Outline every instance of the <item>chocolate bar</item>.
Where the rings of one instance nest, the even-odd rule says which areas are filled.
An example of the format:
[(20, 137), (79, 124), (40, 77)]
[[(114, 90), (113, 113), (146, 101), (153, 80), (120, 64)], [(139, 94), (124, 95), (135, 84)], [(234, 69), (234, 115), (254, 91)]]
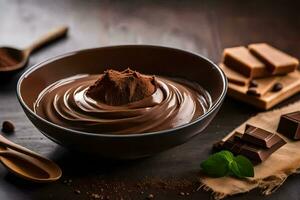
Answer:
[(283, 140), (279, 135), (272, 133), (260, 128), (250, 125), (247, 124), (245, 130), (245, 131), (241, 139), (246, 142), (259, 146), (263, 148), (270, 148), (274, 145)]
[(242, 155), (246, 157), (255, 163), (263, 162), (265, 160), (274, 152), (284, 145), (286, 143), (283, 139), (279, 141), (270, 148), (266, 149), (246, 142), (242, 140), (242, 134), (237, 132), (227, 140), (225, 141), (224, 142), (221, 148), (227, 150), (231, 151), (233, 154), (238, 155)]
[(247, 77), (252, 78), (258, 78), (263, 77), (270, 76), (270, 74), (266, 68), (265, 64), (263, 63), (250, 53), (250, 51), (246, 48), (241, 46), (239, 47), (227, 48), (224, 50), (223, 57), (223, 63), (230, 68), (242, 74)]
[(293, 71), (298, 67), (299, 63), (298, 59), (295, 58), (271, 46), (265, 43), (259, 43), (257, 44), (252, 44), (248, 46), (249, 49), (251, 53), (261, 60), (266, 66), (269, 71), (273, 74), (286, 74)]
[(282, 115), (280, 119), (279, 126), (278, 124), (277, 132), (282, 134), (288, 137), (288, 138), (297, 140), (300, 139), (300, 111), (296, 111), (298, 112), (294, 112)]
[(247, 77), (242, 74), (239, 73), (226, 66), (225, 64), (221, 63), (219, 65), (220, 67), (224, 72), (229, 82), (239, 85), (248, 85), (250, 81), (250, 78)]

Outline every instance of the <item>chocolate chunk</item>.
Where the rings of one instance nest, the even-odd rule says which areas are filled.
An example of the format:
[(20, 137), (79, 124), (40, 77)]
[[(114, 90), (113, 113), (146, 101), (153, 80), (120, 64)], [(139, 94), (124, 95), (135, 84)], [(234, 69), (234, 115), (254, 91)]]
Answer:
[(224, 50), (223, 57), (223, 61), (225, 65), (234, 70), (242, 74), (247, 77), (254, 78), (265, 77), (270, 75), (270, 74), (263, 63), (250, 53), (250, 51), (246, 48), (241, 46), (239, 47), (227, 48)]
[(277, 82), (278, 83), (275, 83), (272, 89), (272, 92), (276, 92), (282, 90), (283, 86), (281, 83)]
[(10, 133), (14, 132), (14, 130), (15, 128), (13, 123), (9, 121), (4, 121), (2, 124), (2, 132), (6, 133)]
[(258, 93), (256, 88), (254, 87), (250, 87), (247, 91), (247, 95), (256, 96), (260, 96), (260, 94)]
[(257, 44), (252, 44), (248, 46), (249, 49), (251, 53), (252, 53), (264, 63), (269, 71), (273, 74), (286, 74), (290, 72), (295, 71), (299, 64), (299, 60), (295, 58), (271, 46), (265, 43), (259, 43)]
[(245, 130), (245, 131), (242, 137), (242, 140), (251, 144), (259, 146), (263, 148), (271, 148), (271, 147), (279, 142), (281, 141), (279, 140), (283, 140), (279, 135), (272, 133), (260, 128), (253, 126), (247, 124)]
[(282, 115), (280, 119), (279, 126), (278, 124), (277, 132), (282, 134), (286, 136), (291, 139), (299, 140), (300, 138), (300, 111), (296, 111), (298, 112), (294, 112)]
[(249, 88), (252, 87), (258, 87), (258, 85), (257, 81), (253, 80), (252, 79), (249, 83)]
[(223, 149), (231, 151), (233, 154), (238, 155), (242, 155), (246, 157), (252, 161), (254, 163), (259, 163), (265, 161), (270, 155), (281, 147), (286, 143), (283, 139), (279, 141), (270, 148), (266, 149), (249, 143), (242, 140), (242, 134), (237, 132), (232, 136), (228, 139), (229, 140), (224, 141), (222, 148)]

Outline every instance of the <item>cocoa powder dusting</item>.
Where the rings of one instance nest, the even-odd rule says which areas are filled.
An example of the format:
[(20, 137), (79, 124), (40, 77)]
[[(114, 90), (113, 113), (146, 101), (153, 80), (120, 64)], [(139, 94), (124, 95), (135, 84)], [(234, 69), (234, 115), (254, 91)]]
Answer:
[(19, 61), (11, 56), (7, 50), (4, 50), (0, 49), (0, 68), (4, 68), (16, 65), (16, 63), (17, 65)]
[(197, 179), (183, 179), (171, 178), (167, 179), (155, 178), (145, 178), (138, 181), (104, 180), (103, 177), (99, 179), (88, 179), (87, 182), (79, 184), (75, 182), (69, 185), (76, 195), (81, 195), (84, 200), (86, 196), (90, 199), (117, 200), (124, 199), (122, 200), (133, 199), (159, 199), (164, 196), (173, 195), (180, 197), (181, 196), (189, 196), (195, 194), (198, 190), (200, 183)]
[(143, 75), (138, 72), (132, 70), (128, 68), (128, 69), (120, 72), (115, 70), (106, 70), (102, 76), (96, 81), (94, 85), (90, 86), (87, 92), (87, 95), (95, 100), (109, 105), (118, 106), (127, 104), (132, 102), (141, 100), (152, 95), (156, 89), (156, 84), (155, 77), (151, 76)]

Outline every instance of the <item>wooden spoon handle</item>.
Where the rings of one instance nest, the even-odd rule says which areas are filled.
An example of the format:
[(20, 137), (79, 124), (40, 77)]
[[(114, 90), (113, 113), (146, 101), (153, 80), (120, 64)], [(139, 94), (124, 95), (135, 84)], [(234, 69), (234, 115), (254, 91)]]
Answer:
[(25, 49), (26, 52), (27, 50), (29, 54), (42, 47), (52, 42), (65, 36), (67, 36), (66, 35), (68, 31), (68, 27), (66, 26), (62, 26), (55, 29), (54, 29), (48, 33), (37, 40), (35, 42)]
[(34, 158), (39, 158), (39, 159), (41, 158), (45, 160), (49, 160), (36, 153), (26, 148), (12, 142), (7, 139), (1, 135), (0, 136), (0, 145), (4, 146), (11, 149), (15, 150), (15, 151), (23, 153), (29, 156), (36, 157)]

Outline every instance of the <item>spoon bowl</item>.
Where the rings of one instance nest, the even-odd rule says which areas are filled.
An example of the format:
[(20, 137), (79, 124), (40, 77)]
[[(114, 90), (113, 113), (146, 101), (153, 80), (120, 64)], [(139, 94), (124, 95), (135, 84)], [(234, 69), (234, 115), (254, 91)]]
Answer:
[(9, 171), (18, 176), (27, 180), (35, 182), (52, 182), (57, 180), (61, 177), (62, 173), (61, 169), (53, 162), (25, 148), (13, 143), (2, 136), (0, 136), (0, 161)]
[(30, 55), (36, 50), (44, 46), (45, 45), (65, 36), (69, 28), (65, 26), (54, 29), (47, 34), (40, 38), (31, 45), (28, 47), (22, 50), (10, 47), (0, 47), (0, 74), (4, 74), (11, 73), (15, 72), (25, 67), (28, 62), (29, 58)]
[(27, 51), (20, 50), (15, 48), (7, 47), (1, 47), (0, 50), (0, 58), (0, 72), (5, 72), (14, 71), (19, 69), (23, 67), (27, 64), (29, 56), (29, 52)]
[(0, 148), (0, 162), (11, 172), (19, 176), (28, 180), (33, 180), (35, 181), (36, 179), (40, 180), (44, 180), (49, 178), (50, 177), (49, 173), (35, 164), (33, 163), (36, 161), (32, 161), (32, 158), (11, 150), (7, 150), (7, 148), (1, 147)]

